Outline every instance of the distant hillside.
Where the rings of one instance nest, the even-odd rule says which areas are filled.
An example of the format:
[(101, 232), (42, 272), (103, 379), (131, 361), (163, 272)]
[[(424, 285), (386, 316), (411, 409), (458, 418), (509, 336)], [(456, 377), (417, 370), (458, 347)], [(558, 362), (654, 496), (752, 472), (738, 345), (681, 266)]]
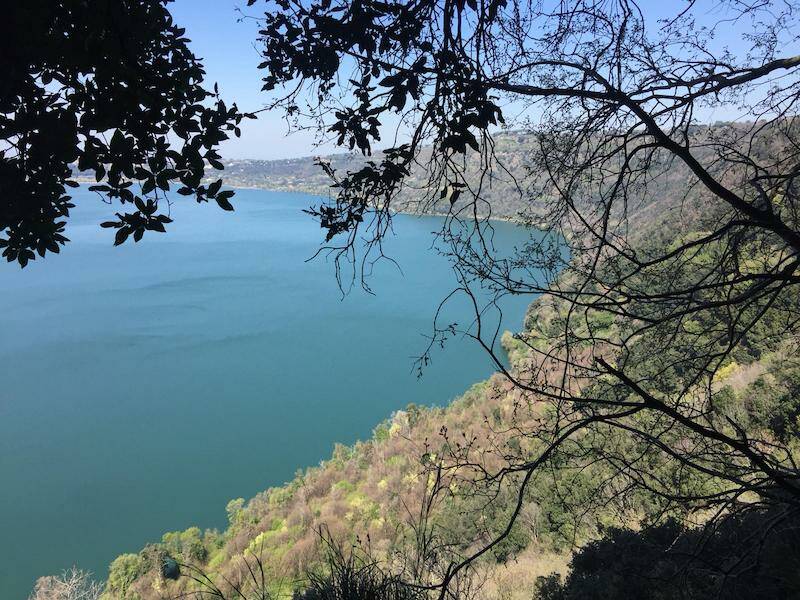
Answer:
[[(531, 158), (537, 147), (534, 133), (508, 130), (493, 137), (494, 166), (489, 174), (482, 173), (480, 153), (468, 151), (463, 171), (463, 179), (471, 189), (482, 189), (477, 207), (479, 216), (540, 222), (549, 214), (549, 202), (556, 193), (552, 186), (543, 186), (544, 178), (538, 175)], [(695, 179), (684, 164), (657, 154), (649, 168), (646, 185), (619, 207), (635, 227), (629, 232), (635, 240), (639, 231), (661, 232), (662, 228), (655, 226), (658, 221), (690, 221), (695, 218), (704, 189), (691, 183)], [(222, 177), (227, 186), (308, 193), (325, 197), (335, 193), (331, 180), (315, 162), (317, 157), (309, 156), (304, 158), (273, 160), (224, 160), (225, 170), (220, 174), (214, 172), (209, 181)], [(419, 158), (394, 205), (399, 210), (418, 212), (420, 207), (415, 204), (431, 191), (426, 165), (429, 152), (426, 148)], [(713, 171), (715, 158), (702, 144), (702, 137), (727, 135), (736, 129), (746, 130), (750, 124), (717, 123), (712, 126), (700, 126), (693, 132), (698, 138), (696, 157)], [(341, 175), (360, 169), (368, 160), (379, 161), (381, 154), (366, 157), (358, 153), (321, 156)], [(443, 215), (451, 209), (449, 202), (442, 200), (424, 211)], [(770, 148), (769, 135), (759, 139), (760, 150), (768, 154), (776, 148)], [(597, 200), (588, 194), (584, 201), (589, 205)], [(456, 208), (464, 201), (465, 193)], [(482, 174), (483, 185), (479, 185)]]
[[(315, 162), (314, 156), (300, 158), (275, 160), (224, 160), (225, 170), (223, 176), (226, 185), (234, 187), (259, 188), (279, 191), (300, 192), (326, 196), (332, 192), (330, 179)], [(518, 215), (520, 211), (530, 209), (530, 204), (520, 192), (509, 173), (494, 172), (489, 187), (485, 186), (482, 198), (491, 204), (492, 217), (510, 218)], [(519, 132), (508, 132), (495, 136), (495, 152), (498, 160), (508, 171), (518, 176), (525, 171), (526, 159), (533, 141), (530, 134)], [(423, 167), (417, 167), (405, 181), (406, 186), (400, 198), (401, 202), (408, 203), (419, 200), (428, 189), (427, 175)], [(324, 155), (334, 169), (341, 174), (359, 169), (369, 160), (380, 160), (380, 154), (366, 158), (359, 153)], [(472, 184), (477, 184), (480, 161), (479, 156), (474, 152), (468, 159), (465, 174), (466, 180)], [(443, 205), (440, 210), (438, 206), (433, 212), (441, 212), (447, 209)], [(423, 166), (426, 162), (424, 155), (420, 161)]]
[[(316, 162), (317, 158), (325, 159), (341, 175), (360, 169), (368, 161), (380, 161), (381, 153), (365, 157), (359, 153), (344, 153), (318, 157), (312, 156), (290, 159), (266, 160), (247, 159), (223, 160), (224, 171), (208, 170), (207, 183), (222, 177), (225, 186), (305, 193), (326, 197), (335, 191), (331, 186), (331, 180)], [(523, 179), (527, 171), (526, 157), (532, 148), (533, 138), (531, 134), (520, 132), (506, 132), (497, 135), (494, 140), (497, 164), (502, 165), (503, 169), (496, 169), (484, 182), (481, 197), (486, 203), (479, 207), (479, 216), (487, 216), (490, 204), (492, 217), (506, 219), (518, 216), (521, 210), (535, 217), (544, 215), (544, 205), (532, 206), (528, 196), (518, 188), (510, 173)], [(429, 188), (428, 178), (425, 169), (427, 150), (417, 161), (422, 165), (413, 170), (404, 183), (404, 189), (394, 207), (414, 211), (411, 205), (422, 197)], [(470, 186), (477, 186), (480, 173), (480, 156), (474, 152), (468, 155), (463, 177)], [(76, 180), (90, 184), (97, 183), (93, 174), (78, 172), (74, 176)], [(441, 214), (446, 213), (450, 205), (442, 200), (442, 204), (426, 211)]]

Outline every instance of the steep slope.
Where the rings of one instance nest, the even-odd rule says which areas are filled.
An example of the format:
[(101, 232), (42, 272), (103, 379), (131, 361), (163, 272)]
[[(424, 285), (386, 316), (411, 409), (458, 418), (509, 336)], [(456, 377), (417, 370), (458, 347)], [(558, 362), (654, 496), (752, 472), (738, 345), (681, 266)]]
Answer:
[[(270, 489), (247, 501), (235, 499), (228, 504), (229, 527), (223, 532), (192, 529), (164, 534), (161, 542), (147, 546), (138, 554), (120, 555), (110, 567), (106, 599), (175, 597), (192, 590), (206, 589), (203, 578), (182, 577), (176, 582), (162, 576), (160, 567), (166, 558), (178, 561), (185, 575), (207, 574), (224, 590), (232, 582), (247, 582), (257, 559), (265, 568), (268, 592), (283, 598), (304, 587), (306, 573), (322, 564), (328, 537), (345, 545), (368, 546), (370, 556), (393, 564), (413, 551), (420, 525), (418, 509), (429, 501), (438, 459), (461, 444), (486, 449), (484, 468), (500, 467), (504, 451), (524, 451), (528, 442), (513, 433), (548, 415), (544, 404), (527, 403), (503, 377), (497, 375), (477, 384), (446, 408), (427, 408), (410, 405), (376, 427), (372, 439), (349, 446), (337, 446), (331, 458), (301, 473), (286, 485)], [(601, 483), (612, 475), (606, 466), (596, 463), (542, 470), (533, 480), (520, 518), (511, 535), (479, 563), (477, 574), (484, 597), (530, 599), (538, 576), (565, 571), (571, 552), (610, 527), (629, 525), (663, 510), (657, 499), (642, 493), (621, 499)], [(717, 384), (731, 404), (746, 412), (753, 426), (796, 432), (800, 386), (800, 362), (779, 343), (756, 354), (743, 355), (720, 372)], [(459, 495), (456, 488), (470, 484), (453, 478), (440, 488), (452, 491), (431, 503), (430, 523), (443, 538), (466, 552), (488, 542), (503, 529), (515, 499), (503, 489), (487, 503), (487, 497)], [(553, 308), (535, 303), (530, 311), (540, 332), (552, 326)], [(505, 335), (504, 344), (520, 369), (531, 356), (513, 337)], [(651, 465), (669, 475), (670, 465)], [(531, 442), (527, 448), (533, 456), (537, 445)]]

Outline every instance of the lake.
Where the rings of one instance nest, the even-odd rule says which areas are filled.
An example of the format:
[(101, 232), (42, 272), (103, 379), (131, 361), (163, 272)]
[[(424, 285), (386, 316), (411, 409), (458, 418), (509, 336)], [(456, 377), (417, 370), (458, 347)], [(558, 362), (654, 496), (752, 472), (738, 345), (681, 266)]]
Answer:
[[(170, 529), (225, 527), (225, 504), (232, 498), (249, 496), (290, 479), (296, 470), (328, 458), (335, 442), (348, 443), (369, 437), (376, 424), (409, 403), (443, 405), (494, 370), (487, 356), (469, 339), (457, 339), (433, 355), (433, 363), (419, 380), (413, 373), (413, 357), (424, 351), (437, 304), (455, 285), (447, 260), (430, 249), (440, 218), (399, 216), (385, 250), (403, 270), (382, 262), (370, 281), (375, 296), (357, 289), (343, 298), (334, 279), (332, 263), (321, 260), (306, 262), (322, 239), (322, 229), (300, 210), (316, 200), (308, 195), (239, 190), (234, 214), (190, 202), (175, 203), (169, 234), (147, 234), (141, 243), (112, 248), (113, 231), (98, 228), (115, 211), (83, 188), (75, 193), (77, 205), (66, 234), (73, 240), (61, 253), (33, 262), (24, 270), (2, 263), (0, 363), (0, 598), (26, 598), (36, 578), (76, 565), (105, 578), (109, 562), (122, 552), (135, 552)], [(509, 223), (495, 223), (495, 244), (508, 250), (525, 241), (530, 233)], [(519, 329), (530, 297), (506, 298), (504, 329)], [(469, 323), (470, 315), (465, 303), (451, 303), (442, 322)]]

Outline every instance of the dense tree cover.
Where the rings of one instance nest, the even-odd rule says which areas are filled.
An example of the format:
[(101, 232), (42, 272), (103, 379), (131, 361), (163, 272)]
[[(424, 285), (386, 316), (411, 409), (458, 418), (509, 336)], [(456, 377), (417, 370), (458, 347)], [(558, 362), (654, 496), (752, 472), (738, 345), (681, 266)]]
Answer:
[(130, 235), (138, 242), (146, 231), (163, 232), (170, 221), (168, 192), (173, 189), (200, 202), (215, 200), (224, 210), (232, 210), (229, 200), (234, 192), (221, 189), (221, 180), (203, 186), (207, 165), (222, 170), (216, 147), (232, 133), (239, 135), (238, 125), (245, 116), (234, 105), (228, 107), (218, 94), (203, 87), (204, 68), (189, 48), (183, 29), (175, 24), (167, 8), (170, 0), (35, 0), (10, 3), (0, 26), (0, 52), (4, 67), (0, 93), (0, 238), (3, 257), (24, 267), (30, 261), (49, 252), (57, 253), (68, 240), (63, 231), (73, 205), (67, 189), (78, 185), (72, 178), (75, 167), (98, 182), (93, 188), (110, 206), (118, 202), (123, 208), (102, 225), (116, 229), (114, 244), (122, 244)]

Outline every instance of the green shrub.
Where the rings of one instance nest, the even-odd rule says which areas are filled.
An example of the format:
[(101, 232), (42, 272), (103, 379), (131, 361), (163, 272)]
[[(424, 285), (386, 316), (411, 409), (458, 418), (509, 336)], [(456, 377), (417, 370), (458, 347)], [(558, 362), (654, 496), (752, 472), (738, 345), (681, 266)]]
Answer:
[(125, 598), (131, 584), (146, 571), (146, 562), (143, 557), (137, 554), (128, 553), (118, 556), (111, 564), (109, 568), (109, 576), (107, 582), (107, 591), (114, 593), (118, 597)]

